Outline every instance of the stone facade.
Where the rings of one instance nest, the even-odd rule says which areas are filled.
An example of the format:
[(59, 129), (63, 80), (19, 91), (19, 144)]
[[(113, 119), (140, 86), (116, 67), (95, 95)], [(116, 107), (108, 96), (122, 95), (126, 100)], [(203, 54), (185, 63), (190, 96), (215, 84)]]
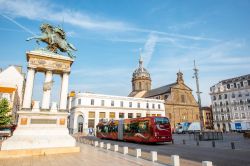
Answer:
[(213, 126), (213, 117), (212, 108), (210, 107), (202, 107), (201, 109), (203, 116), (203, 123), (204, 129), (211, 129), (215, 128)]
[(236, 130), (235, 125), (237, 123), (243, 125), (245, 125), (250, 131), (250, 74), (246, 75), (245, 75), (237, 77), (224, 80), (221, 81), (210, 88), (210, 92), (212, 104), (212, 108), (214, 121), (214, 128), (217, 130), (225, 131)]
[[(151, 82), (150, 75), (145, 68), (143, 71), (145, 71), (143, 73), (141, 69), (142, 67), (142, 60), (140, 57), (139, 64), (139, 68), (135, 70), (133, 74), (132, 81), (132, 92), (128, 95), (131, 96), (144, 98), (148, 98), (165, 100), (165, 113), (166, 115), (170, 120), (172, 128), (175, 128), (176, 124), (182, 122), (198, 122), (200, 121), (199, 116), (199, 107), (197, 102), (192, 94), (192, 90), (184, 83), (183, 74), (180, 72), (177, 73), (177, 81), (174, 83), (157, 88), (151, 90)], [(135, 87), (135, 83), (140, 83), (140, 82), (144, 83), (144, 84), (149, 82), (150, 79), (150, 88), (146, 89), (144, 88), (136, 90), (135, 91), (134, 85)]]
[(199, 122), (199, 108), (197, 103), (193, 95), (192, 94), (192, 90), (187, 86), (184, 83), (181, 72), (180, 72), (178, 73), (177, 74), (177, 82), (161, 87), (152, 90), (147, 92), (143, 97), (148, 98), (162, 99), (165, 100), (165, 109), (166, 115), (170, 120), (172, 128), (176, 128), (175, 127), (177, 123), (186, 122)]

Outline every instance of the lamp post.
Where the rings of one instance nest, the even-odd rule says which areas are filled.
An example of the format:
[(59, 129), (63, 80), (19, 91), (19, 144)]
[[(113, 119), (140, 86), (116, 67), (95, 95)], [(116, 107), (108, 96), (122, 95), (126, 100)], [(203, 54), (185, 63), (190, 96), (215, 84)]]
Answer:
[(198, 69), (196, 68), (195, 59), (194, 62), (194, 67), (193, 71), (194, 69), (194, 74), (193, 78), (197, 79), (196, 80), (196, 84), (197, 92), (196, 91), (197, 95), (199, 108), (200, 119), (200, 123), (201, 131), (202, 132), (204, 128), (203, 125), (204, 127), (203, 122), (203, 116), (201, 108), (201, 99), (200, 95), (201, 93), (199, 89), (199, 84)]

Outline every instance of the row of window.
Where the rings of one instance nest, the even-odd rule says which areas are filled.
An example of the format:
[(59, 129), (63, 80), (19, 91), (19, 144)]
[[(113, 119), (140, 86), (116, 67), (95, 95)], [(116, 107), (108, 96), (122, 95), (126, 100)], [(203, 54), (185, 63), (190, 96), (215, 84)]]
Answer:
[[(124, 134), (139, 133), (148, 133), (149, 129), (149, 121), (147, 120), (143, 121), (129, 124), (124, 124)], [(117, 132), (118, 130), (118, 126), (112, 125), (107, 125), (103, 126), (98, 126), (97, 130), (100, 132), (108, 133), (109, 132)]]
[[(235, 119), (246, 119), (246, 115), (247, 115), (246, 113), (235, 113), (234, 115)], [(248, 114), (249, 118), (250, 116), (250, 112), (248, 112)]]
[[(110, 106), (114, 107), (115, 105), (115, 104), (114, 100), (111, 100), (110, 102)], [(90, 105), (95, 105), (95, 100), (93, 99), (90, 100)], [(101, 100), (101, 106), (105, 106), (105, 100)], [(120, 107), (124, 107), (124, 101), (120, 101)], [(78, 103), (76, 104), (80, 105), (82, 104), (82, 100), (80, 99), (78, 99)], [(132, 108), (133, 106), (133, 102), (129, 102), (129, 107)], [(153, 106), (150, 108), (155, 109), (156, 109), (156, 104), (152, 104), (151, 106)], [(141, 108), (141, 103), (137, 103), (137, 108)], [(159, 104), (157, 104), (157, 109), (161, 109), (161, 105)], [(146, 108), (149, 109), (149, 103), (146, 103)]]
[[(105, 119), (106, 117), (106, 113), (107, 112), (99, 112), (99, 118), (101, 119)], [(115, 112), (111, 112), (107, 113), (108, 115), (109, 113), (109, 118), (111, 119), (115, 119)], [(95, 112), (89, 112), (88, 114), (88, 118), (95, 118)], [(153, 116), (161, 116), (161, 114), (146, 114), (146, 117)], [(119, 118), (123, 118), (125, 117), (125, 113), (123, 113), (119, 112)], [(128, 113), (128, 118), (133, 118), (133, 113)], [(136, 116), (137, 118), (142, 117), (141, 113), (136, 113)]]
[(214, 118), (214, 120), (218, 120), (216, 121), (220, 120), (224, 121), (225, 120), (230, 120), (231, 116), (230, 118), (230, 114), (225, 114), (227, 115), (221, 115), (221, 117), (220, 119), (218, 115), (217, 114)]
[(242, 110), (242, 111), (246, 110), (250, 110), (250, 106), (248, 106), (245, 110), (245, 107), (243, 106), (239, 107), (234, 107), (234, 110)]
[[(228, 95), (226, 94), (222, 95), (218, 95), (218, 100), (227, 99), (228, 97)], [(245, 92), (245, 97), (246, 97), (250, 96), (249, 92), (247, 92), (246, 94)], [(232, 93), (231, 97), (234, 98), (236, 97), (236, 94)], [(242, 93), (240, 93), (239, 92), (238, 97), (243, 97)], [(213, 100), (215, 101), (217, 99), (216, 96), (213, 96)], [(223, 96), (223, 97), (222, 98), (222, 96)]]
[[(232, 101), (231, 104), (234, 105), (238, 105), (236, 104), (241, 105), (246, 104), (250, 104), (250, 99), (249, 98), (245, 100), (245, 101), (241, 99), (238, 101)], [(223, 106), (227, 105), (225, 106), (229, 105), (229, 103), (227, 100), (224, 104), (221, 102), (220, 101), (219, 105), (216, 104), (218, 103), (214, 102), (214, 106), (217, 107), (215, 106)]]
[(222, 109), (215, 109), (215, 111), (220, 112), (229, 112), (230, 111), (228, 107), (227, 106), (226, 110)]
[[(234, 116), (235, 119), (246, 119), (248, 114), (248, 117), (250, 117), (250, 112), (247, 113), (235, 113)], [(227, 115), (221, 115), (220, 118), (217, 114), (214, 118), (216, 119), (214, 120), (223, 120), (221, 121), (226, 120), (230, 120), (231, 117), (230, 114), (225, 114)]]
[(247, 82), (244, 82), (244, 84), (243, 83), (243, 81), (239, 82), (240, 83), (227, 84), (227, 89), (236, 88), (244, 87), (245, 86), (243, 85), (248, 86), (246, 85), (250, 86), (250, 80), (247, 80)]
[[(246, 110), (250, 110), (250, 105), (249, 105), (246, 107), (242, 106), (238, 107), (235, 106), (231, 108), (234, 110), (239, 110), (243, 111)], [(230, 111), (228, 107), (226, 109), (220, 108), (222, 109), (214, 109), (216, 113), (217, 112), (229, 112)]]

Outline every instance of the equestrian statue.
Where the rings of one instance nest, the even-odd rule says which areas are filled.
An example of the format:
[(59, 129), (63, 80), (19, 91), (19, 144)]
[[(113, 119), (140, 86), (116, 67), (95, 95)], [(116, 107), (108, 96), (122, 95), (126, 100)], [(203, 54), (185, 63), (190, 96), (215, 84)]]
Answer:
[(48, 44), (49, 45), (45, 48), (48, 50), (52, 52), (57, 53), (58, 48), (61, 52), (66, 52), (69, 57), (71, 58), (75, 58), (75, 57), (72, 53), (72, 51), (76, 51), (77, 49), (71, 44), (66, 41), (66, 35), (64, 31), (64, 30), (59, 27), (54, 27), (50, 25), (45, 23), (40, 26), (40, 29), (42, 33), (41, 36), (34, 36), (27, 39), (25, 40), (28, 41), (34, 39), (36, 39), (36, 41), (39, 45), (39, 41), (41, 41)]

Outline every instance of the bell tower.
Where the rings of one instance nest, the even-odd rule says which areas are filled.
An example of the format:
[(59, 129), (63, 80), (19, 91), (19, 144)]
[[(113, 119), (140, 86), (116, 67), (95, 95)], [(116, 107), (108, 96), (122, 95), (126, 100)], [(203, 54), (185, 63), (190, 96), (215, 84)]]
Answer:
[(183, 74), (180, 70), (177, 74), (177, 83), (179, 84), (183, 84), (184, 82), (183, 78)]
[(139, 63), (139, 67), (134, 71), (132, 79), (132, 90), (133, 92), (146, 91), (151, 90), (151, 80), (149, 72), (143, 67), (143, 60), (141, 54), (140, 56)]

